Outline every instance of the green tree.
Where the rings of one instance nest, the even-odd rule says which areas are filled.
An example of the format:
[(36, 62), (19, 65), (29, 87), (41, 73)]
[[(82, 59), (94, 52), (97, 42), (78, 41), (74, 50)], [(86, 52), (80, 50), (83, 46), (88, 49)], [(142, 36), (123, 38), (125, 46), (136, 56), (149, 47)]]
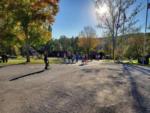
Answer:
[[(19, 24), (20, 29), (19, 29), (24, 35), (21, 36), (24, 38), (26, 53), (27, 62), (30, 62), (30, 56), (29, 52), (30, 44), (40, 44), (38, 43), (42, 41), (40, 38), (43, 37), (48, 37), (48, 35), (50, 40), (51, 35), (50, 31), (48, 31), (49, 26), (54, 22), (54, 16), (57, 14), (58, 10), (58, 4), (59, 0), (21, 0), (2, 0), (0, 3), (3, 5), (7, 5), (6, 10), (11, 16), (6, 18), (13, 18), (15, 22)], [(34, 41), (37, 39), (39, 41)], [(37, 31), (38, 30), (40, 31)]]
[(72, 49), (74, 53), (79, 53), (80, 51), (79, 52), (80, 49), (78, 45), (79, 41), (79, 38), (77, 37), (72, 37), (71, 39), (71, 43)]
[(63, 35), (61, 36), (60, 37), (59, 42), (61, 46), (63, 52), (64, 51), (69, 51), (70, 47), (72, 50), (71, 43), (71, 39), (70, 39), (64, 35)]

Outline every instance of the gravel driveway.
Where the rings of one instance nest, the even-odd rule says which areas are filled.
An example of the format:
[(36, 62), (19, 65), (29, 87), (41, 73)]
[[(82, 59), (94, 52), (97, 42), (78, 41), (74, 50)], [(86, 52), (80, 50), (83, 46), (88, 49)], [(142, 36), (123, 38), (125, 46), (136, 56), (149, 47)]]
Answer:
[(17, 65), (0, 68), (0, 113), (150, 113), (150, 68), (135, 66), (126, 65), (109, 63), (91, 62), (89, 64), (84, 66), (80, 66), (77, 64), (69, 64), (67, 65), (63, 64), (51, 65), (50, 69), (46, 71), (43, 71), (44, 65)]

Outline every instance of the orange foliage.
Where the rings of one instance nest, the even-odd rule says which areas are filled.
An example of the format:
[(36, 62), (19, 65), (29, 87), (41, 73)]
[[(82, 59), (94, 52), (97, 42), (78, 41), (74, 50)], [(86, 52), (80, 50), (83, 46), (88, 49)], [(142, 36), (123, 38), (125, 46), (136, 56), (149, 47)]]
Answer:
[(79, 47), (81, 47), (88, 51), (93, 50), (95, 50), (98, 45), (100, 44), (100, 40), (97, 38), (85, 38), (81, 37), (80, 39), (79, 37), (79, 44), (78, 42)]
[[(48, 20), (49, 23), (53, 23), (54, 21), (53, 15), (54, 16), (55, 16), (58, 10), (58, 7), (57, 7), (59, 0), (40, 0), (36, 2), (31, 4), (31, 6), (32, 10), (36, 13), (34, 13), (34, 17), (32, 18), (36, 19), (37, 18), (43, 20)], [(40, 11), (47, 7), (47, 9), (49, 5), (52, 6), (51, 10), (47, 12), (47, 11), (40, 13), (38, 12)]]
[(53, 5), (58, 5), (56, 4), (60, 1), (58, 0), (40, 0), (32, 4), (32, 8), (34, 9), (38, 9), (42, 7), (44, 7), (50, 4)]

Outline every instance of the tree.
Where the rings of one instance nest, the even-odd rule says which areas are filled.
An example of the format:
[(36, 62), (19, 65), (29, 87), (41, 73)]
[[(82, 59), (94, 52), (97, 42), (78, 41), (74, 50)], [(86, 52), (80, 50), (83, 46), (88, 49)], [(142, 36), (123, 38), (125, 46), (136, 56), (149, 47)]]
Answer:
[(8, 5), (9, 7), (10, 0), (4, 1), (6, 0), (1, 0), (0, 3), (0, 54), (18, 54), (18, 50), (17, 50), (21, 43), (20, 42), (18, 38), (17, 37), (17, 31), (18, 25), (15, 21), (13, 17), (14, 17), (13, 13), (9, 10)]
[[(98, 18), (99, 24), (98, 22), (98, 27), (103, 28), (106, 32), (110, 33), (112, 38), (113, 52), (113, 58), (115, 61), (115, 54), (116, 44), (116, 40), (119, 34), (120, 35), (124, 35), (125, 33), (129, 33), (137, 29), (135, 26), (138, 21), (138, 20), (135, 19), (135, 16), (141, 11), (142, 7), (142, 0), (137, 6), (136, 3), (138, 1), (134, 0), (95, 0), (96, 14)], [(128, 13), (128, 14), (125, 13), (129, 12)]]
[(144, 45), (140, 44), (144, 42), (144, 38), (142, 37), (138, 37), (141, 35), (137, 36), (132, 35), (129, 39), (128, 37), (128, 43), (127, 50), (125, 56), (128, 58), (132, 58), (136, 59), (142, 56), (143, 50), (143, 46)]
[(61, 46), (63, 52), (64, 51), (69, 51), (70, 47), (72, 50), (71, 43), (71, 39), (70, 39), (64, 35), (63, 35), (61, 36), (60, 37), (59, 42)]
[(61, 35), (59, 39), (53, 39), (49, 42), (48, 46), (49, 44), (49, 49), (51, 52), (55, 51), (59, 51), (68, 52), (66, 51), (76, 53), (81, 52), (79, 51), (78, 42), (78, 37), (72, 37), (70, 38), (64, 35), (62, 35), (62, 37)]
[(47, 44), (48, 41), (51, 40), (51, 32), (46, 29), (45, 27), (41, 27), (40, 25), (35, 25), (30, 27), (29, 28), (29, 34), (30, 38), (29, 39), (29, 45), (35, 48), (40, 49), (38, 48), (44, 45)]
[(96, 36), (96, 32), (92, 27), (88, 26), (89, 27), (85, 27), (83, 31), (81, 31), (81, 33), (79, 35), (79, 42), (78, 43), (79, 47), (81, 47), (84, 51), (85, 52), (88, 54), (91, 52), (89, 51), (95, 50), (98, 45), (99, 45), (99, 41), (97, 37)]
[[(3, 5), (4, 4), (7, 4), (7, 11), (13, 15), (12, 18), (17, 22), (15, 23), (19, 23), (20, 27), (20, 31), (24, 33), (24, 38), (25, 36), (24, 42), (25, 40), (26, 54), (27, 62), (30, 62), (30, 55), (29, 53), (30, 43), (31, 45), (30, 41), (37, 37), (40, 33), (41, 32), (35, 32), (37, 31), (32, 29), (39, 29), (42, 31), (41, 35), (38, 37), (42, 36), (42, 35), (44, 31), (44, 36), (49, 36), (50, 39), (50, 34), (48, 30), (51, 25), (54, 21), (54, 16), (57, 14), (58, 10), (58, 2), (59, 0), (23, 0), (2, 0)], [(43, 29), (40, 29), (41, 27)], [(36, 34), (37, 36), (35, 36)]]
[(75, 53), (79, 53), (79, 48), (78, 44), (79, 42), (79, 38), (77, 37), (72, 37), (71, 40), (72, 51)]

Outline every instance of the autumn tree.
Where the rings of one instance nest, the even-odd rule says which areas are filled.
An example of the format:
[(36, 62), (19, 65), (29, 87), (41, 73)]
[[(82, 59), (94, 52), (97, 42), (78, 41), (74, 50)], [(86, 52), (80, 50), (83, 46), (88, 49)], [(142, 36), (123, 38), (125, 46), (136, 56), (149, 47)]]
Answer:
[(47, 37), (46, 41), (47, 40), (50, 40), (51, 36), (49, 29), (54, 21), (55, 20), (54, 18), (58, 11), (58, 4), (59, 0), (6, 0), (2, 0), (2, 2), (1, 2), (3, 5), (6, 4), (6, 9), (11, 15), (12, 13), (11, 19), (12, 17), (17, 24), (18, 22), (19, 29), (24, 35), (21, 36), (24, 37), (25, 46), (26, 50), (26, 54), (27, 62), (30, 62), (30, 56), (29, 52), (30, 44), (34, 44), (32, 43), (36, 41), (33, 39), (38, 39), (38, 43), (41, 37)]
[(80, 32), (82, 33), (79, 34), (79, 39), (78, 43), (79, 47), (81, 47), (84, 51), (85, 52), (88, 54), (91, 52), (89, 51), (95, 50), (98, 45), (99, 45), (99, 41), (96, 35), (96, 32), (92, 27), (88, 26), (89, 27), (84, 27), (84, 30)]
[(125, 33), (129, 33), (135, 31), (136, 31), (137, 28), (135, 26), (138, 21), (138, 20), (135, 19), (136, 15), (141, 11), (142, 7), (142, 0), (141, 3), (136, 3), (139, 1), (135, 0), (95, 0), (96, 13), (98, 20), (98, 27), (102, 28), (106, 32), (110, 33), (112, 38), (112, 48), (113, 46), (112, 54), (114, 61), (115, 59), (115, 51), (117, 44), (116, 46), (116, 41), (117, 37), (121, 35), (125, 35)]
[(13, 17), (14, 17), (13, 13), (10, 11), (8, 7), (9, 7), (9, 3), (11, 2), (10, 0), (4, 1), (6, 0), (1, 0), (0, 3), (0, 54), (8, 54), (8, 53), (12, 54), (16, 54), (16, 52), (21, 43), (20, 42), (18, 38), (17, 37), (17, 27), (18, 27), (16, 22), (15, 21)]

